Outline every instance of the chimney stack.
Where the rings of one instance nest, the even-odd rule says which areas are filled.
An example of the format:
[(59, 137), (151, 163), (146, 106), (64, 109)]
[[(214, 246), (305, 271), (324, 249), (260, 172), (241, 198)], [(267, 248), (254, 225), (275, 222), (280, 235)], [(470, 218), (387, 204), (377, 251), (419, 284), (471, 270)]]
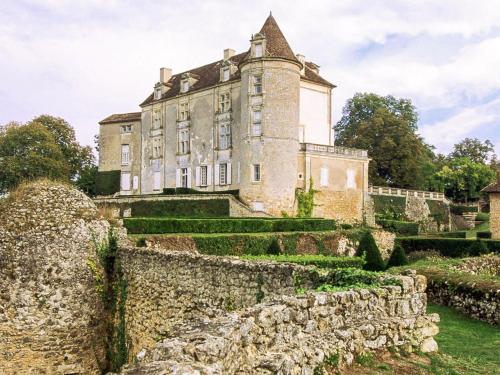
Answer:
[(172, 76), (172, 69), (163, 67), (164, 68), (160, 68), (160, 82), (163, 83), (167, 83), (170, 79)]
[(301, 72), (300, 70), (301, 75), (304, 75), (305, 73), (305, 56), (301, 54), (297, 54), (296, 56), (299, 61), (302, 65)]
[(235, 55), (235, 50), (228, 48), (223, 50), (223, 56), (224, 60), (228, 60), (229, 59)]

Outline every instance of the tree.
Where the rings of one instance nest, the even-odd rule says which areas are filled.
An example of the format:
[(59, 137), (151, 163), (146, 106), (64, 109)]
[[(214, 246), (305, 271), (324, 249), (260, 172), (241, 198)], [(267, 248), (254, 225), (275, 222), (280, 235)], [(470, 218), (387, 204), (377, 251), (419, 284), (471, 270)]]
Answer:
[(454, 145), (453, 151), (450, 155), (451, 158), (461, 158), (466, 157), (476, 163), (481, 163), (486, 164), (487, 161), (496, 159), (496, 156), (494, 154), (494, 146), (488, 139), (483, 142), (476, 138), (465, 138), (464, 140)]
[(69, 180), (70, 174), (70, 167), (52, 134), (42, 125), (35, 122), (28, 123), (30, 124), (23, 125), (16, 123), (11, 123), (2, 128), (0, 132), (0, 192), (4, 193), (16, 186), (23, 180), (29, 180), (44, 177), (61, 180)]
[(358, 256), (365, 256), (365, 264), (363, 268), (366, 270), (375, 271), (381, 271), (385, 270), (385, 263), (383, 260), (377, 245), (371, 233), (367, 232), (362, 238), (359, 245), (357, 253)]
[(343, 116), (335, 127), (336, 133), (336, 144), (342, 146), (366, 149), (372, 160), (369, 166), (369, 179), (373, 185), (385, 185), (419, 189), (427, 188), (429, 176), (435, 173), (432, 161), (434, 155), (431, 147), (416, 133), (418, 116), (415, 108), (409, 99), (397, 99), (391, 96), (382, 97), (371, 93), (357, 94), (349, 99), (343, 109)]
[(408, 259), (402, 246), (398, 243), (396, 243), (387, 264), (387, 268), (398, 266), (400, 266), (408, 264)]
[(98, 169), (97, 165), (92, 165), (83, 169), (82, 169), (79, 175), (77, 180), (75, 181), (75, 185), (82, 191), (86, 194), (91, 197), (95, 197), (97, 195), (96, 188), (96, 184)]

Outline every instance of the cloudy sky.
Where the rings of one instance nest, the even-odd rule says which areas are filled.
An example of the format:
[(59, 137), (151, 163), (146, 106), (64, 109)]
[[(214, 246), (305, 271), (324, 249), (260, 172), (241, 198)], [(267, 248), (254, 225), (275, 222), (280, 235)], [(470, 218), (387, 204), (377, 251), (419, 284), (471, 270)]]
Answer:
[(175, 73), (220, 59), (224, 48), (232, 48), (241, 53), (248, 48), (250, 35), (258, 31), (271, 10), (295, 53), (301, 53), (321, 66), (321, 74), (338, 86), (334, 93), (334, 121), (338, 120), (346, 100), (356, 92), (372, 92), (410, 98), (419, 109), (419, 132), (441, 152), (448, 152), (455, 143), (466, 137), (490, 139), (500, 154), (500, 0), (392, 0), (259, 1), (161, 0), (0, 0), (0, 125), (12, 120), (24, 122), (39, 114), (46, 113), (66, 118), (76, 129), (78, 139), (85, 144), (92, 144), (93, 135), (98, 132), (98, 121), (112, 113), (139, 111), (138, 105), (152, 90), (161, 66), (171, 67)]

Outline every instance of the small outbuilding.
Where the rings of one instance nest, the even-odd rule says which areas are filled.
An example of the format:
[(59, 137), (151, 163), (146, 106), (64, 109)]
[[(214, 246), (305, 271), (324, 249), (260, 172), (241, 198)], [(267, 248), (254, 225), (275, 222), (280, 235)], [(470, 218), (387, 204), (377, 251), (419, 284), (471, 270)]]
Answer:
[(496, 182), (492, 183), (483, 189), (482, 191), (489, 194), (490, 202), (490, 230), (492, 234), (492, 239), (500, 239), (500, 169), (497, 172), (497, 178)]

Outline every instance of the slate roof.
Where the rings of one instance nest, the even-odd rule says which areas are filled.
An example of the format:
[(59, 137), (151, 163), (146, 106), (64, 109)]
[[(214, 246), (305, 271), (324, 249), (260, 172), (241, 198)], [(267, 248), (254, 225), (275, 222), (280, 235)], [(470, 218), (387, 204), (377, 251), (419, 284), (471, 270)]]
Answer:
[(493, 193), (499, 193), (500, 191), (500, 171), (498, 171), (497, 174), (497, 181), (489, 185), (482, 189), (482, 192)]
[(99, 122), (99, 124), (116, 123), (124, 122), (139, 121), (141, 120), (141, 112), (131, 112), (133, 113), (114, 114), (107, 117)]
[[(173, 75), (166, 85), (170, 88), (163, 94), (161, 99), (154, 100), (154, 93), (151, 93), (139, 106), (144, 106), (150, 104), (158, 100), (165, 100), (176, 96), (180, 94), (180, 88), (181, 76), (186, 73), (196, 75), (200, 78), (189, 88), (189, 93), (214, 86), (220, 82), (220, 69), (224, 60), (217, 61), (197, 68)], [(277, 57), (300, 63), (288, 43), (272, 15), (269, 15), (259, 33), (263, 34), (266, 38), (266, 56)], [(311, 62), (306, 62), (305, 73), (301, 78), (302, 79), (331, 87), (336, 87), (312, 70), (317, 65)], [(250, 57), (250, 49), (245, 52), (233, 56), (229, 60), (237, 66), (239, 65)], [(228, 82), (241, 79), (239, 68), (234, 75), (233, 74)]]

